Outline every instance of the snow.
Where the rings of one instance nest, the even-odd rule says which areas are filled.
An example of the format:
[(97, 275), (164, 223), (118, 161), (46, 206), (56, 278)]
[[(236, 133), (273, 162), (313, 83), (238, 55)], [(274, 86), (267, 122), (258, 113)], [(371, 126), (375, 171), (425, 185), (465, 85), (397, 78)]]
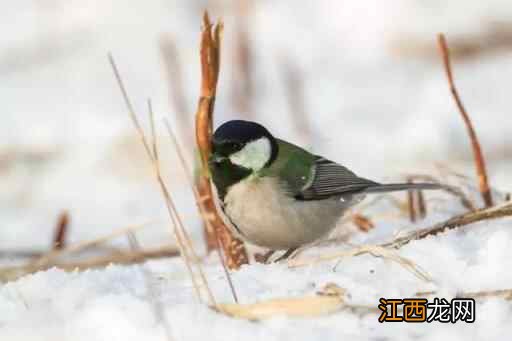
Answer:
[[(107, 51), (113, 52), (135, 106), (147, 126), (145, 100), (151, 96), (157, 117), (177, 122), (176, 106), (168, 97), (167, 82), (157, 43), (163, 34), (170, 34), (176, 43), (183, 73), (187, 108), (192, 114), (197, 98), (199, 71), (197, 52), (200, 14), (207, 2), (179, 0), (140, 1), (50, 1), (44, 3), (26, 0), (4, 6), (0, 29), (8, 33), (0, 43), (0, 64), (2, 108), (0, 159), (0, 250), (48, 248), (58, 214), (64, 210), (71, 212), (70, 244), (106, 235), (118, 228), (150, 221), (149, 226), (136, 234), (143, 248), (172, 242), (165, 207), (144, 152), (129, 120), (106, 58)], [(252, 4), (253, 13), (248, 19), (251, 43), (260, 49), (253, 52), (255, 93), (251, 102), (253, 116), (276, 135), (311, 148), (315, 152), (348, 166), (360, 175), (380, 181), (398, 181), (412, 173), (431, 174), (453, 184), (460, 184), (477, 205), (482, 204), (474, 188), (474, 169), (467, 135), (449, 92), (439, 59), (428, 56), (403, 56), (393, 48), (395, 42), (408, 40), (435, 47), (435, 33), (445, 31), (449, 43), (462, 37), (476, 39), (495, 24), (511, 22), (512, 6), (509, 1), (495, 0), (484, 2), (398, 1), (382, 3), (369, 0), (307, 3), (263, 1)], [(231, 274), (241, 303), (313, 294), (330, 281), (347, 290), (349, 303), (377, 307), (379, 297), (396, 298), (409, 297), (420, 291), (436, 291), (438, 296), (449, 299), (461, 293), (512, 288), (512, 220), (503, 219), (475, 224), (408, 244), (397, 253), (413, 261), (431, 276), (432, 282), (425, 282), (394, 262), (366, 255), (336, 261), (289, 269), (285, 264), (251, 264)], [(104, 269), (68, 273), (54, 268), (0, 284), (0, 340), (166, 340), (164, 330), (154, 313), (141, 266), (111, 266)], [(477, 301), (475, 324), (379, 323), (376, 314), (359, 314), (347, 309), (328, 316), (309, 318), (276, 317), (262, 322), (251, 322), (224, 316), (197, 302), (189, 276), (180, 258), (145, 263), (175, 340), (203, 339), (212, 340), (296, 340), (471, 339), (502, 340), (512, 333), (511, 302), (496, 297)], [(499, 199), (512, 190), (510, 152), (512, 121), (508, 118), (511, 56), (506, 49), (454, 62), (455, 80), (474, 123), (487, 157), (490, 180)], [(396, 206), (383, 199), (363, 212), (377, 224), (368, 234), (355, 232), (344, 245), (314, 248), (301, 257), (332, 253), (356, 245), (384, 242), (402, 231), (428, 226), (465, 211), (458, 201), (443, 194), (427, 193), (428, 218), (413, 224)], [(161, 125), (159, 142), (167, 181), (197, 248), (202, 254), (200, 221), (185, 176)], [(216, 111), (216, 124), (232, 118), (247, 117), (233, 111), (233, 30), (236, 14), (230, 1), (209, 2), (213, 16), (225, 18), (224, 52)], [(313, 136), (302, 136), (294, 130), (280, 64), (284, 57), (303, 73), (305, 107)], [(217, 302), (233, 302), (222, 270), (214, 254), (203, 265)], [(463, 181), (434, 167), (437, 162), (471, 178)], [(128, 246), (122, 237), (111, 242), (113, 246)], [(193, 160), (190, 143), (185, 142), (190, 165)], [(343, 224), (340, 234), (353, 227)], [(1, 259), (3, 265), (17, 260)], [(403, 202), (404, 194), (394, 196)]]
[[(241, 302), (246, 303), (278, 297), (293, 297), (313, 293), (326, 283), (333, 282), (347, 289), (350, 294), (350, 303), (376, 306), (380, 297), (409, 297), (413, 292), (437, 290), (440, 296), (449, 298), (462, 291), (506, 288), (512, 279), (505, 270), (511, 265), (511, 224), (501, 223), (491, 229), (485, 224), (471, 228), (471, 232), (452, 232), (412, 243), (404, 247), (400, 254), (414, 260), (431, 275), (436, 283), (426, 283), (394, 263), (369, 256), (362, 256), (344, 260), (332, 271), (333, 263), (290, 269), (281, 264), (245, 266), (232, 276)], [(144, 278), (137, 267), (110, 266), (104, 270), (68, 273), (55, 269), (23, 277), (15, 282), (5, 284), (0, 290), (1, 334), (8, 340), (64, 340), (72, 338), (78, 340), (136, 340), (142, 337), (151, 340), (164, 339), (162, 326), (157, 323), (145, 287)], [(380, 324), (375, 314), (358, 315), (345, 311), (324, 317), (291, 319), (280, 317), (263, 322), (252, 322), (225, 317), (196, 302), (191, 283), (180, 259), (149, 262), (147, 266), (153, 272), (152, 283), (164, 308), (175, 340), (194, 339), (235, 340), (241, 337), (248, 340), (277, 339), (300, 336), (305, 339), (321, 337), (327, 340), (336, 340), (343, 337), (363, 340), (367, 339), (394, 338), (399, 335), (403, 339), (417, 338), (432, 339), (449, 336), (459, 339), (470, 337), (474, 339), (501, 339), (511, 331), (510, 304), (502, 299), (491, 299), (477, 305), (475, 324), (458, 323), (454, 324)], [(226, 302), (232, 301), (221, 269), (213, 263), (206, 267), (210, 285), (217, 299)]]

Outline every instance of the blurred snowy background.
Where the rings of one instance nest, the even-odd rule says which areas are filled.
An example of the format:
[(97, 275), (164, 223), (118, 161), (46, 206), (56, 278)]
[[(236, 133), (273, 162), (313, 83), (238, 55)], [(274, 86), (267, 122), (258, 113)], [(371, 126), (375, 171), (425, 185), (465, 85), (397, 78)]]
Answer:
[[(166, 229), (166, 211), (148, 163), (126, 111), (106, 56), (109, 50), (114, 56), (139, 115), (146, 119), (146, 100), (151, 97), (158, 121), (168, 116), (192, 159), (192, 123), (199, 87), (198, 50), (201, 12), (207, 7), (214, 18), (222, 17), (225, 23), (223, 55), (216, 110), (216, 124), (232, 118), (249, 118), (261, 122), (276, 135), (299, 144), (348, 166), (360, 175), (380, 181), (401, 180), (408, 173), (435, 173), (437, 163), (473, 177), (472, 154), (465, 129), (448, 90), (436, 44), (436, 33), (445, 32), (452, 51), (456, 83), (478, 133), (487, 160), (491, 185), (502, 191), (512, 191), (512, 121), (510, 117), (512, 73), (512, 2), (504, 0), (476, 1), (269, 1), (220, 1), (176, 0), (133, 1), (26, 0), (3, 3), (0, 24), (0, 101), (1, 105), (0, 144), (0, 250), (48, 248), (58, 214), (65, 210), (71, 215), (69, 243), (109, 234), (115, 228), (154, 220), (161, 221), (140, 235), (144, 245), (172, 240)], [(164, 129), (159, 129), (167, 177), (180, 209), (196, 240), (202, 236), (195, 206), (180, 165), (171, 148)], [(179, 72), (170, 68), (164, 56), (173, 56)], [(511, 235), (503, 232), (506, 245), (511, 245)], [(0, 307), (0, 339), (4, 321)], [(82, 327), (68, 331), (72, 337)], [(49, 333), (49, 340), (62, 335)], [(22, 314), (12, 307), (11, 314)], [(497, 309), (511, 310), (508, 305)]]

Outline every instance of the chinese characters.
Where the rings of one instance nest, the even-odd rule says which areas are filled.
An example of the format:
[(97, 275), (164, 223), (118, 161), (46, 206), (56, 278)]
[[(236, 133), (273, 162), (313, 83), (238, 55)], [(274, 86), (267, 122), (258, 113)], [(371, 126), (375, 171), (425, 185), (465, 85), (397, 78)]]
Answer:
[(454, 298), (449, 302), (445, 298), (434, 298), (432, 303), (424, 298), (385, 299), (380, 297), (378, 308), (382, 311), (379, 317), (379, 322), (426, 322), (430, 323), (434, 321), (445, 323), (454, 323), (458, 321), (469, 323), (475, 322), (475, 300), (471, 298)]

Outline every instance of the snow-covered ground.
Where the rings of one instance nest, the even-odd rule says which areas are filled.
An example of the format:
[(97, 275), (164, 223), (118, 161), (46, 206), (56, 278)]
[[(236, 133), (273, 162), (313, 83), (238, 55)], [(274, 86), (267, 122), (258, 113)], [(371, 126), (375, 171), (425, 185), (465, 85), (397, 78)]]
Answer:
[[(236, 22), (234, 1), (189, 1), (185, 0), (137, 1), (24, 1), (3, 4), (0, 28), (6, 33), (0, 44), (0, 88), (2, 108), (0, 164), (0, 250), (48, 248), (58, 214), (67, 209), (71, 217), (69, 244), (106, 235), (118, 227), (153, 221), (150, 226), (137, 234), (143, 247), (172, 242), (165, 207), (140, 144), (131, 125), (106, 57), (108, 51), (113, 52), (137, 111), (145, 118), (147, 97), (151, 97), (158, 118), (167, 117), (176, 123), (176, 106), (170, 98), (158, 44), (162, 35), (170, 35), (178, 48), (190, 125), (198, 91), (199, 68), (197, 52), (201, 10), (208, 5), (214, 17), (222, 16), (225, 22), (223, 62), (216, 111), (216, 123), (236, 117), (250, 117), (263, 123), (276, 135), (309, 147), (313, 151), (340, 162), (364, 176), (379, 181), (403, 180), (404, 174), (417, 173), (439, 175), (438, 163), (474, 178), (471, 152), (464, 128), (449, 93), (440, 61), (436, 58), (435, 33), (446, 32), (449, 43), (465, 39), (490, 39), (486, 34), (497, 26), (511, 29), (512, 5), (507, 1), (392, 1), (253, 2), (248, 22), (252, 53), (254, 92), (251, 100), (252, 116), (236, 113), (233, 104), (234, 69), (233, 52)], [(458, 293), (512, 288), (510, 270), (512, 244), (511, 219), (481, 223), (409, 244), (398, 253), (412, 260), (434, 279), (428, 284), (395, 263), (366, 255), (343, 260), (334, 272), (334, 262), (292, 269), (283, 264), (246, 266), (232, 275), (241, 303), (311, 294), (330, 281), (348, 290), (350, 303), (377, 306), (379, 297), (402, 298), (423, 291), (436, 291), (439, 297), (451, 298)], [(162, 340), (165, 336), (150, 305), (145, 281), (138, 266), (114, 266), (75, 274), (53, 269), (0, 285), (0, 340)], [(404, 324), (378, 323), (376, 314), (358, 314), (347, 310), (329, 316), (303, 319), (279, 317), (259, 323), (228, 318), (197, 303), (187, 271), (179, 259), (148, 262), (158, 299), (163, 305), (175, 340), (329, 339), (472, 339), (503, 340), (511, 333), (510, 303), (500, 298), (478, 301), (475, 324)], [(512, 121), (508, 113), (512, 48), (506, 47), (455, 61), (455, 79), (486, 152), (491, 184), (501, 192), (512, 192)], [(464, 211), (457, 201), (429, 193), (429, 217), (414, 225), (395, 207), (384, 201), (364, 211), (377, 225), (369, 234), (356, 233), (349, 241), (354, 244), (388, 241), (400, 230), (427, 226)], [(164, 169), (179, 209), (200, 250), (201, 239), (200, 221), (182, 170), (164, 131), (160, 128)], [(299, 135), (289, 108), (282, 64), (286, 60), (301, 72), (305, 108), (313, 136)], [(217, 257), (211, 257), (204, 266), (217, 301), (232, 301)], [(397, 47), (405, 43), (435, 49), (429, 53), (407, 53)], [(457, 185), (457, 177), (443, 175), (443, 179)], [(333, 248), (317, 249), (313, 253), (335, 252)], [(127, 246), (122, 237), (112, 243)], [(191, 141), (184, 142), (190, 152)]]

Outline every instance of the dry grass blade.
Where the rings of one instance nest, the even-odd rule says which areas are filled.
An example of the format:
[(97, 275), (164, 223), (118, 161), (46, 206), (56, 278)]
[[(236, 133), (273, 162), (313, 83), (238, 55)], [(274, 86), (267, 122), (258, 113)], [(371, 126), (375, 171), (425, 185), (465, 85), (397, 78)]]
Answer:
[[(177, 211), (175, 204), (165, 183), (162, 177), (160, 165), (158, 158), (158, 153), (153, 154), (152, 150), (130, 102), (128, 95), (121, 77), (114, 60), (109, 53), (109, 59), (119, 87), (120, 88), (131, 119), (138, 133), (146, 151), (147, 155), (153, 166), (159, 186), (164, 197), (166, 206), (172, 225), (172, 231), (178, 244), (182, 258), (186, 266), (194, 286), (198, 298), (201, 302), (201, 287), (198, 283), (192, 265), (196, 266), (200, 275), (202, 285), (206, 290), (209, 304), (214, 305), (216, 304), (215, 300), (208, 285), (198, 258), (191, 244), (186, 245), (187, 234), (182, 221)], [(153, 134), (153, 147), (156, 151), (156, 138)], [(151, 113), (149, 117), (153, 117)]]
[(180, 255), (179, 249), (174, 246), (162, 246), (151, 249), (133, 251), (119, 251), (110, 255), (91, 258), (83, 261), (71, 262), (59, 262), (54, 265), (57, 267), (65, 270), (72, 271), (77, 270), (82, 271), (94, 268), (101, 268), (112, 264), (127, 265), (140, 263), (152, 259), (158, 259), (174, 257)]
[(117, 82), (120, 89), (131, 120), (139, 134), (139, 137), (148, 155), (152, 155), (150, 149), (146, 139), (145, 139), (143, 130), (137, 118), (132, 104), (128, 96), (127, 92), (116, 64), (111, 53), (108, 54), (109, 61), (115, 76)]
[[(162, 176), (156, 138), (154, 116), (152, 109), (151, 101), (149, 99), (148, 104), (151, 128), (151, 137), (153, 149), (153, 155), (154, 165), (157, 175), (157, 179), (159, 183), (167, 205), (171, 219), (174, 219), (175, 234), (180, 243), (183, 247), (182, 251), (185, 256), (184, 259), (197, 266), (198, 272), (203, 285), (206, 289), (210, 305), (217, 305), (210, 289), (205, 275), (200, 264), (200, 261), (192, 244), (190, 237), (176, 208), (176, 206), (164, 181)], [(189, 265), (191, 273), (193, 274), (192, 268)], [(195, 276), (191, 278), (195, 281)]]
[(197, 184), (201, 200), (207, 210), (210, 226), (212, 226), (217, 240), (219, 240), (225, 255), (228, 268), (233, 269), (237, 269), (242, 265), (248, 263), (248, 256), (242, 241), (234, 237), (225, 225), (216, 210), (211, 186), (209, 176), (208, 159), (211, 152), (211, 141), (213, 122), (213, 115), (217, 83), (219, 73), (220, 53), (221, 35), (223, 26), (221, 22), (216, 25), (212, 25), (206, 11), (203, 18), (203, 28), (201, 36), (200, 58), (201, 62), (201, 91), (196, 114), (196, 139), (201, 158), (202, 171)]
[[(181, 148), (167, 120), (164, 120), (167, 129), (171, 140), (175, 148), (177, 154), (183, 167), (186, 174), (188, 183), (192, 190), (200, 213), (208, 229), (213, 231), (213, 228), (210, 223), (211, 218), (208, 214), (208, 209), (205, 204), (198, 189), (194, 184), (192, 177), (192, 173), (189, 166), (188, 166)], [(216, 246), (215, 248), (220, 260), (233, 296), (234, 301), (238, 303), (238, 298), (230, 275), (225, 263), (225, 259), (222, 255), (220, 248), (220, 241), (216, 238), (215, 239)], [(213, 233), (213, 237), (218, 237), (216, 233)]]
[(92, 257), (84, 260), (72, 261), (63, 261), (55, 260), (51, 262), (38, 264), (37, 266), (32, 266), (31, 264), (20, 266), (6, 267), (0, 268), (0, 282), (12, 281), (26, 275), (49, 269), (55, 267), (67, 271), (81, 271), (98, 268), (102, 268), (112, 264), (124, 264), (122, 265), (136, 264), (151, 259), (158, 259), (179, 256), (179, 250), (173, 246), (163, 246), (158, 248), (135, 251), (124, 251), (118, 250), (114, 253), (102, 256)]
[(339, 297), (323, 296), (309, 296), (311, 297), (274, 299), (262, 302), (250, 304), (220, 304), (217, 310), (232, 317), (253, 320), (260, 320), (280, 316), (309, 317), (321, 316), (338, 311), (343, 307), (343, 298)]
[(159, 157), (157, 144), (156, 133), (154, 114), (151, 99), (148, 99), (147, 102), (149, 118), (150, 123), (151, 135), (151, 143), (153, 159), (158, 163), (159, 161)]
[(445, 231), (477, 222), (486, 220), (502, 218), (503, 217), (512, 216), (512, 203), (509, 202), (502, 205), (470, 212), (457, 216), (451, 218), (443, 222), (434, 225), (434, 226), (412, 231), (390, 242), (379, 245), (385, 247), (399, 248), (414, 240), (422, 239)]
[(250, 304), (220, 304), (217, 310), (232, 317), (241, 318), (256, 321), (283, 315), (293, 317), (314, 317), (328, 314), (341, 310), (345, 305), (345, 300), (346, 290), (333, 283), (328, 283), (314, 296), (309, 296), (293, 298), (281, 298), (268, 300)]
[(478, 138), (468, 114), (461, 100), (454, 83), (450, 59), (449, 51), (446, 40), (443, 34), (438, 34), (438, 44), (440, 49), (447, 78), (449, 85), (450, 91), (456, 103), (458, 109), (463, 119), (472, 144), (473, 153), (475, 160), (475, 164), (479, 181), (479, 188), (486, 207), (491, 207), (493, 204), (492, 195), (489, 187), (485, 162)]
[(69, 213), (66, 211), (64, 211), (59, 215), (55, 230), (55, 234), (53, 238), (52, 248), (56, 250), (59, 250), (64, 248), (70, 220)]
[(406, 258), (399, 255), (392, 250), (387, 249), (381, 246), (373, 245), (362, 245), (351, 250), (338, 252), (332, 254), (319, 256), (313, 259), (308, 259), (304, 260), (300, 259), (294, 259), (289, 261), (288, 264), (291, 267), (296, 267), (309, 265), (335, 260), (340, 260), (342, 258), (353, 257), (365, 254), (369, 254), (376, 257), (392, 260), (400, 265), (420, 279), (430, 283), (431, 277), (414, 262)]

